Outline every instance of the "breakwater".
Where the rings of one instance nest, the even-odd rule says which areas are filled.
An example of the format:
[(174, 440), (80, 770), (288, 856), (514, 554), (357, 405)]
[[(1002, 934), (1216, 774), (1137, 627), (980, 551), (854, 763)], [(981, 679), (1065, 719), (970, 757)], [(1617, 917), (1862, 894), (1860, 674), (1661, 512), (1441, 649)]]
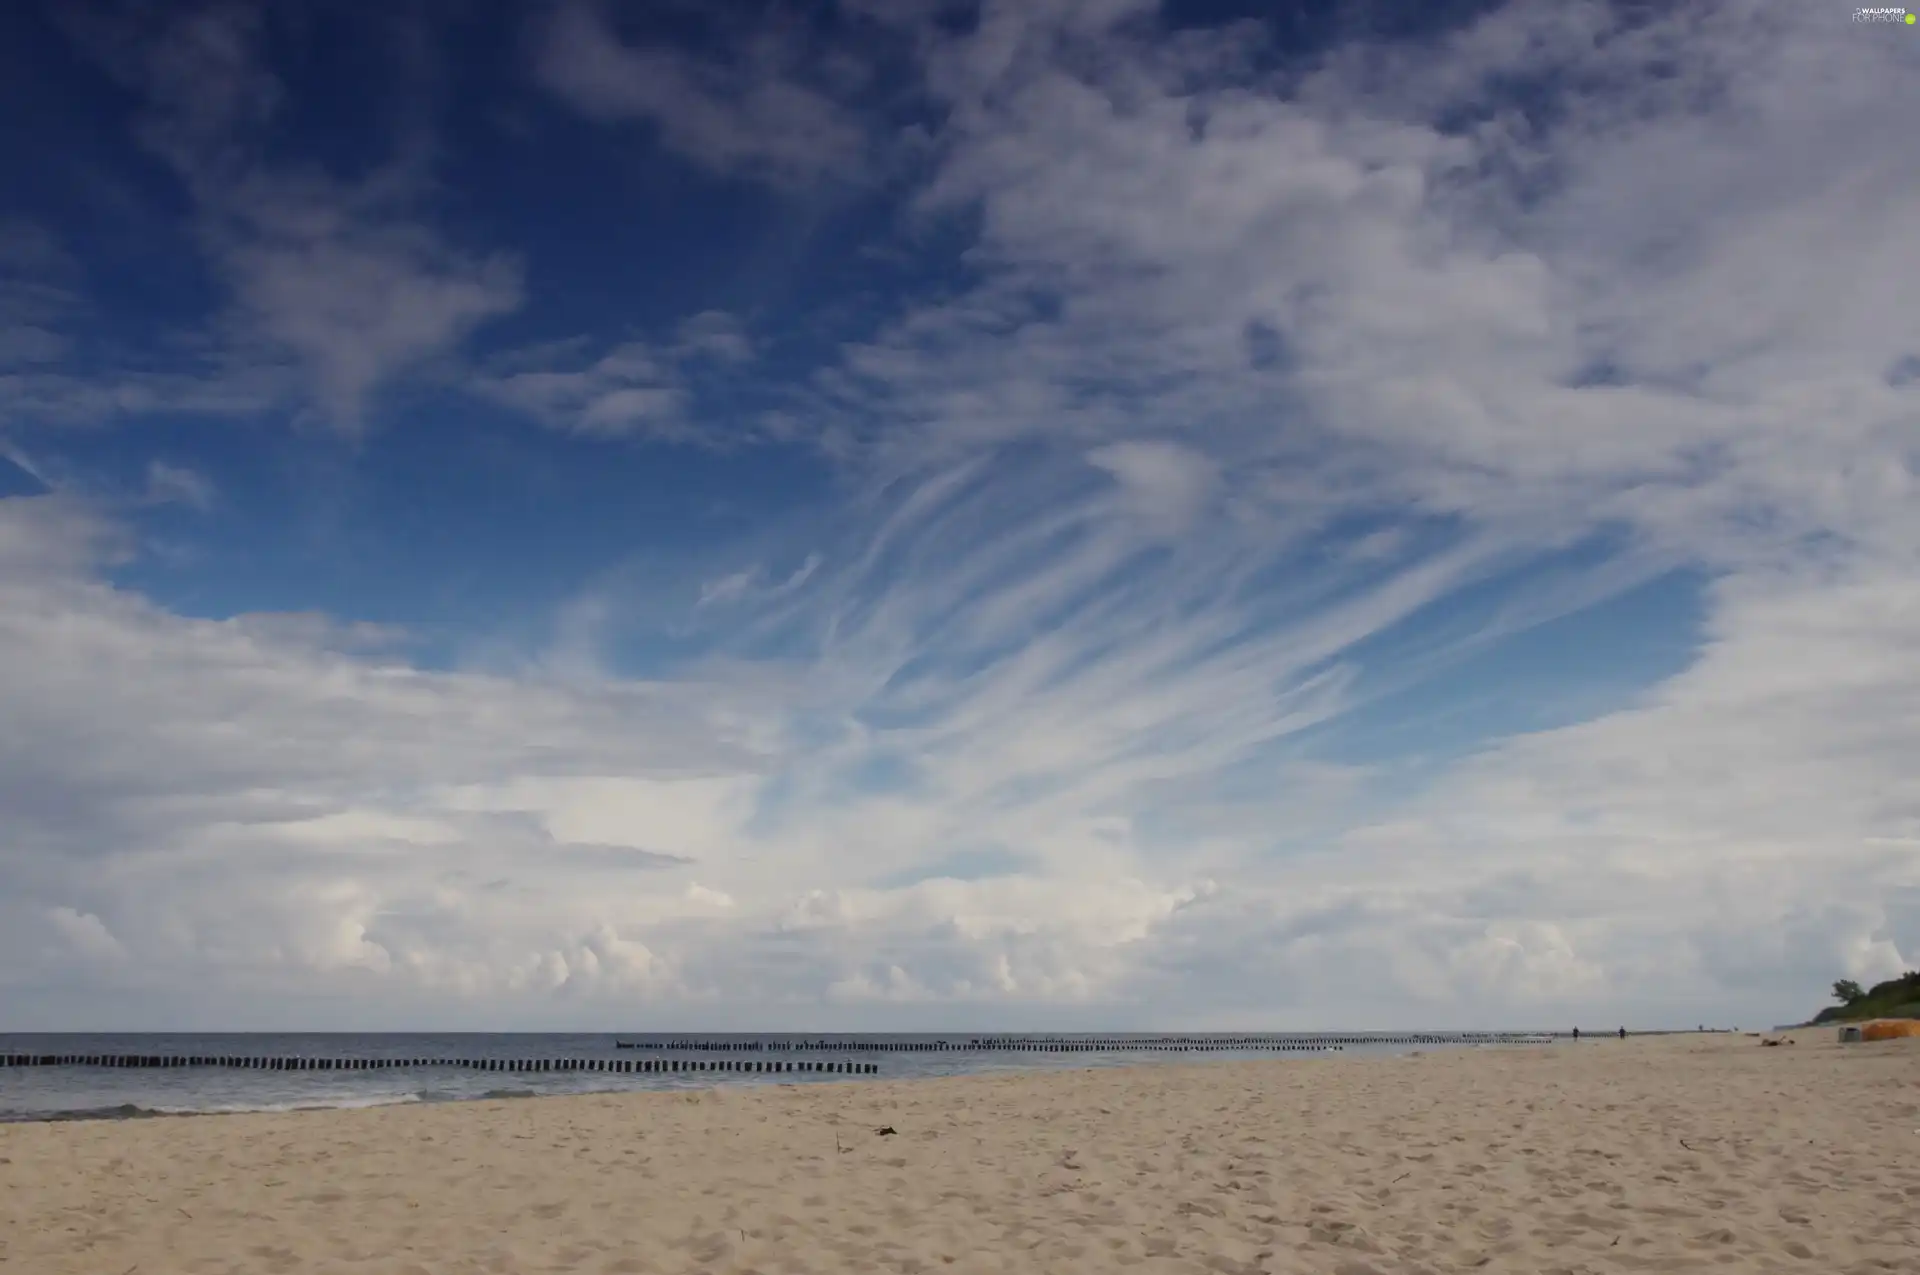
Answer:
[(885, 1053), (1015, 1053), (1318, 1052), (1342, 1050), (1348, 1047), (1446, 1045), (1524, 1044), (1548, 1043), (1565, 1032), (1469, 1032), (1465, 1033), (1395, 1033), (1317, 1035), (1239, 1034), (1108, 1036), (958, 1036), (929, 1039), (736, 1039), (672, 1038), (614, 1042), (617, 1049), (714, 1053), (857, 1052)]
[[(880, 1066), (867, 1057), (901, 1055), (998, 1056), (1013, 1054), (1073, 1055), (1260, 1054), (1326, 1053), (1353, 1048), (1481, 1045), (1547, 1043), (1565, 1033), (1531, 1032), (1485, 1032), (1481, 1033), (1394, 1033), (1325, 1035), (1179, 1034), (1116, 1036), (977, 1035), (909, 1038), (865, 1037), (660, 1037), (638, 1040), (615, 1038), (577, 1056), (518, 1057), (450, 1054), (334, 1056), (330, 1054), (139, 1052), (0, 1052), (0, 1068), (81, 1067), (116, 1069), (216, 1068), (284, 1072), (390, 1071), (433, 1068), (488, 1072), (548, 1074), (578, 1072), (643, 1075), (701, 1073), (878, 1075)], [(611, 1044), (613, 1056), (600, 1055)]]
[(1434, 1047), (1546, 1043), (1559, 1033), (1486, 1032), (1276, 1033), (1229, 1032), (1085, 1033), (954, 1032), (887, 1035), (815, 1032), (755, 1033), (638, 1031), (551, 1033), (84, 1033), (0, 1035), (0, 1121), (194, 1111), (276, 1110), (642, 1090), (677, 1090), (732, 1083), (794, 1083), (908, 1079), (1015, 1071), (1258, 1058), (1311, 1060)]
[(512, 1073), (598, 1072), (612, 1074), (676, 1074), (698, 1072), (757, 1074), (878, 1074), (880, 1064), (848, 1060), (660, 1058), (656, 1059), (562, 1058), (344, 1058), (231, 1055), (115, 1054), (0, 1054), (0, 1067), (84, 1067), (121, 1069), (222, 1068), (278, 1072), (403, 1070), (433, 1068)]

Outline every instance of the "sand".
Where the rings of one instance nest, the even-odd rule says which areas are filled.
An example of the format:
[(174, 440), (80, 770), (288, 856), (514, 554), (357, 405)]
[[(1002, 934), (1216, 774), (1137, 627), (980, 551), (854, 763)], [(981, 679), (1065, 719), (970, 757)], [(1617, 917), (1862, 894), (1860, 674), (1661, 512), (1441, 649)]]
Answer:
[(34, 1275), (194, 1272), (1043, 1272), (1494, 1272), (1725, 1271), (1920, 1272), (1920, 1040), (1838, 1046), (1823, 1032), (1775, 1049), (1747, 1037), (1686, 1037), (1362, 1059), (1159, 1065), (1009, 1077), (724, 1089), (698, 1094), (601, 1096), (344, 1111), (0, 1127), (0, 1271)]

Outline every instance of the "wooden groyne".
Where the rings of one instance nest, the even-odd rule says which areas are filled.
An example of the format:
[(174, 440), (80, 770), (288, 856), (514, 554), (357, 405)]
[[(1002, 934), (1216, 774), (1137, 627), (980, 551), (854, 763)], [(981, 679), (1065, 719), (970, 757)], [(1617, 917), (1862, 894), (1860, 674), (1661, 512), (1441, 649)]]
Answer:
[(1512, 1044), (1546, 1043), (1556, 1035), (1548, 1032), (1485, 1032), (1448, 1034), (1416, 1033), (1296, 1036), (1242, 1035), (1175, 1035), (1132, 1037), (978, 1036), (917, 1040), (806, 1039), (788, 1040), (724, 1040), (702, 1039), (616, 1040), (617, 1049), (714, 1053), (806, 1053), (810, 1052), (943, 1053), (1292, 1052), (1322, 1052), (1369, 1046)]
[(203, 1067), (271, 1071), (358, 1071), (438, 1068), (520, 1073), (587, 1072), (630, 1074), (673, 1074), (705, 1072), (752, 1074), (809, 1074), (878, 1075), (880, 1064), (850, 1060), (656, 1058), (638, 1059), (590, 1058), (346, 1058), (226, 1055), (122, 1054), (0, 1054), (0, 1067), (81, 1067), (149, 1069)]
[[(1484, 1032), (1480, 1033), (1411, 1033), (1295, 1036), (1165, 1035), (1132, 1037), (974, 1036), (927, 1039), (667, 1039), (612, 1042), (617, 1050), (657, 1055), (718, 1055), (714, 1057), (643, 1056), (516, 1058), (448, 1057), (338, 1057), (247, 1055), (0, 1053), (0, 1068), (55, 1066), (142, 1069), (204, 1067), (270, 1071), (361, 1071), (434, 1068), (517, 1073), (591, 1072), (625, 1074), (684, 1074), (691, 1073), (876, 1075), (881, 1066), (857, 1055), (1022, 1053), (1069, 1054), (1318, 1053), (1370, 1046), (1429, 1046), (1548, 1043), (1566, 1032)], [(824, 1053), (857, 1056), (827, 1059), (808, 1056)]]

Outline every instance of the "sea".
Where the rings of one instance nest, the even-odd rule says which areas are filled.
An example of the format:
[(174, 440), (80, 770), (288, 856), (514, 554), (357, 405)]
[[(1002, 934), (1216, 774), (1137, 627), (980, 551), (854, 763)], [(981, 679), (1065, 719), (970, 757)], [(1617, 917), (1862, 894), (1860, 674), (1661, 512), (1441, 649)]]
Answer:
[[(718, 1085), (843, 1084), (962, 1075), (1254, 1058), (1324, 1058), (1549, 1041), (1551, 1036), (1433, 1033), (1205, 1035), (1088, 1035), (656, 1033), (531, 1034), (411, 1033), (35, 1034), (0, 1034), (0, 1056), (152, 1056), (406, 1062), (367, 1070), (256, 1070), (233, 1066), (114, 1067), (93, 1065), (0, 1066), (0, 1122), (139, 1118), (187, 1114), (348, 1108), (605, 1092), (707, 1089)], [(537, 1060), (657, 1061), (658, 1070), (515, 1070)], [(819, 1069), (835, 1061), (870, 1064), (874, 1074)], [(792, 1070), (768, 1072), (767, 1060), (796, 1063)]]

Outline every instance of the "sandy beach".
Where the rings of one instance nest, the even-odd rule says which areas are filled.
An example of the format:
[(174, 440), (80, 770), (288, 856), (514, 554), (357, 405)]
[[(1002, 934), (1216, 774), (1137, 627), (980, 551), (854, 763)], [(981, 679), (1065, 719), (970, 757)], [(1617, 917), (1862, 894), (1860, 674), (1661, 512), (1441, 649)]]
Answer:
[(1780, 1049), (1748, 1037), (1679, 1037), (1360, 1059), (1147, 1066), (1026, 1076), (748, 1088), (337, 1111), (0, 1126), (0, 1269), (25, 1275), (336, 1271), (449, 1275), (460, 1272), (1312, 1272), (1316, 1273), (1718, 1271), (1920, 1272), (1920, 1040), (1842, 1047), (1813, 1032)]

